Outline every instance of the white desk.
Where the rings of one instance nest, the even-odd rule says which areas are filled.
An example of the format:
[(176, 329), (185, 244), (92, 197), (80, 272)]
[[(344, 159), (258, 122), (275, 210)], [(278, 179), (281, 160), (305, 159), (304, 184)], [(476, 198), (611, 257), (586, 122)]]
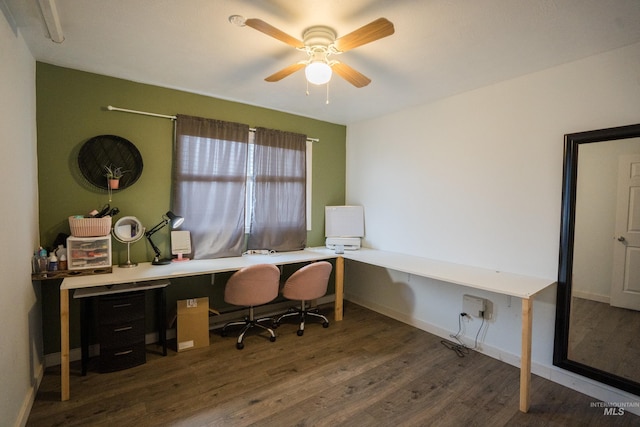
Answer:
[[(61, 351), (61, 401), (69, 400), (70, 396), (69, 321), (69, 290), (92, 288), (111, 285), (140, 283), (158, 280), (234, 271), (250, 265), (265, 263), (277, 265), (291, 264), (338, 258), (336, 254), (327, 250), (316, 250), (308, 249), (304, 250), (266, 255), (253, 255), (205, 260), (193, 260), (173, 263), (166, 265), (153, 265), (149, 263), (141, 263), (137, 267), (127, 268), (120, 268), (113, 266), (113, 273), (71, 277), (64, 278), (60, 287), (60, 317)], [(343, 274), (343, 263), (340, 258), (336, 263), (336, 286), (335, 320), (342, 320)], [(131, 290), (135, 289), (134, 285)]]
[(149, 263), (140, 263), (137, 267), (127, 268), (120, 268), (114, 265), (112, 273), (70, 277), (66, 277), (61, 284), (61, 289), (78, 289), (99, 286), (148, 281), (201, 275), (233, 271), (252, 265), (265, 263), (277, 265), (284, 265), (294, 263), (336, 258), (338, 255), (330, 251), (308, 249), (297, 251), (277, 253), (268, 255), (247, 255), (235, 257), (201, 260), (192, 260), (172, 263), (165, 265), (153, 265)]
[(412, 255), (368, 249), (364, 248), (356, 251), (345, 251), (343, 257), (347, 259), (433, 279), (506, 295), (522, 298), (522, 328), (520, 380), (520, 411), (525, 412), (529, 411), (530, 401), (531, 358), (532, 330), (532, 307), (534, 295), (554, 284), (555, 280), (527, 276), (462, 265), (429, 259)]
[(555, 280), (532, 277), (439, 261), (411, 255), (363, 248), (356, 251), (346, 251), (341, 255), (336, 255), (333, 251), (323, 248), (311, 248), (306, 250), (268, 255), (256, 255), (208, 260), (195, 260), (163, 266), (154, 266), (149, 263), (144, 263), (134, 268), (114, 268), (113, 273), (90, 276), (69, 277), (63, 280), (60, 290), (61, 349), (61, 374), (62, 400), (68, 400), (70, 396), (69, 377), (69, 290), (116, 284), (140, 282), (239, 270), (245, 266), (262, 263), (280, 265), (336, 258), (335, 283), (335, 321), (343, 320), (344, 259), (351, 260), (447, 282), (520, 298), (522, 299), (522, 341), (520, 385), (520, 410), (527, 413), (530, 403), (531, 354), (532, 311), (533, 296), (555, 283)]
[(435, 260), (413, 255), (364, 248), (354, 251), (346, 251), (342, 256), (347, 259), (433, 279), (520, 298), (528, 299), (553, 284), (555, 280), (527, 276)]

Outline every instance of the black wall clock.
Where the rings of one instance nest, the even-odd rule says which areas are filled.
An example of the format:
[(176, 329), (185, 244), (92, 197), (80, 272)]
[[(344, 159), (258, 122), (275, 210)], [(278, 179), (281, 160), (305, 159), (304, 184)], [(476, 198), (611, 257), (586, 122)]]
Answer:
[(115, 135), (99, 135), (88, 140), (81, 148), (78, 155), (78, 165), (81, 172), (85, 179), (95, 186), (102, 189), (108, 189), (107, 179), (105, 175), (105, 165), (113, 168), (120, 167), (126, 172), (120, 180), (119, 189), (127, 188), (136, 182), (142, 173), (143, 165), (142, 157), (135, 145), (126, 139)]

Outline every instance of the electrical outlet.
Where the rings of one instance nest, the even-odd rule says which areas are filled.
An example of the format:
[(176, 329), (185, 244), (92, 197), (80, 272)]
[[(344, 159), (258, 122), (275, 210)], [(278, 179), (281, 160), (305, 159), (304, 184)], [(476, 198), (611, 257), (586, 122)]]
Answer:
[(482, 317), (486, 310), (486, 301), (485, 299), (468, 295), (463, 295), (463, 312), (471, 316), (478, 317)]

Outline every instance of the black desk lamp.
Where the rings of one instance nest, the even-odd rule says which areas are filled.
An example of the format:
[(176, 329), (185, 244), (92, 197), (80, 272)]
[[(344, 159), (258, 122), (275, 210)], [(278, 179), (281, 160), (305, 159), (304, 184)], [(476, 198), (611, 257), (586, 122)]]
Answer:
[(163, 216), (163, 220), (145, 233), (146, 237), (153, 249), (155, 253), (155, 257), (151, 264), (156, 265), (164, 265), (172, 263), (170, 259), (160, 259), (160, 251), (156, 245), (153, 242), (151, 238), (152, 235), (164, 227), (168, 224), (171, 224), (171, 229), (176, 229), (184, 222), (184, 218), (176, 215), (173, 212), (169, 211)]

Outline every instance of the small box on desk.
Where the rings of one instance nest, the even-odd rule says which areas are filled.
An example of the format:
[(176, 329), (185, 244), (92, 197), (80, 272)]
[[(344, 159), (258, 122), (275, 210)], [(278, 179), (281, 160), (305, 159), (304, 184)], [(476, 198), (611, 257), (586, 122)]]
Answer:
[(183, 300), (177, 300), (177, 326), (176, 330), (177, 344), (177, 351), (179, 352), (197, 348), (205, 347), (210, 345), (209, 336), (209, 298), (206, 297)]

